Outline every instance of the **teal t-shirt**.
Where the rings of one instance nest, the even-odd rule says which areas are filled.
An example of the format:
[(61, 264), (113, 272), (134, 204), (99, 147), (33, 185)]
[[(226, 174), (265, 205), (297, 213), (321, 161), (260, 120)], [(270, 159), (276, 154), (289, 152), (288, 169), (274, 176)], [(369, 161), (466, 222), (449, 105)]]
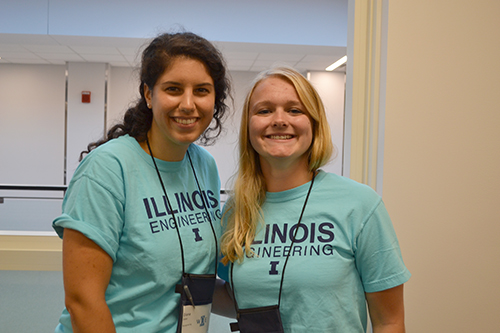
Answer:
[[(117, 332), (176, 332), (179, 296), (175, 292), (175, 285), (180, 282), (182, 271), (180, 244), (171, 213), (167, 207), (165, 197), (150, 155), (145, 152), (133, 137), (123, 136), (112, 140), (94, 150), (81, 162), (72, 179), (63, 202), (63, 214), (53, 221), (54, 228), (61, 238), (65, 227), (75, 229), (93, 241), (109, 254), (113, 261), (111, 277), (105, 296), (115, 324)], [(202, 195), (209, 206), (207, 210), (218, 238), (220, 234), (220, 182), (215, 161), (205, 149), (192, 144), (188, 149), (201, 189), (200, 194), (187, 154), (183, 160), (178, 162), (168, 162), (156, 159), (179, 229), (184, 250), (186, 272), (200, 274), (214, 273), (216, 262), (216, 250), (214, 237), (207, 213), (203, 206)], [(69, 313), (64, 309), (56, 332), (72, 332)]]
[[(390, 219), (381, 199), (371, 188), (340, 176), (320, 171), (315, 180), (293, 247), (289, 248), (311, 182), (284, 192), (266, 192), (266, 201), (262, 206), (265, 222), (258, 230), (254, 242), (251, 246), (255, 256), (234, 264), (233, 273), (235, 296), (240, 309), (274, 305), (278, 303), (279, 287), (286, 255), (290, 253), (284, 277), (280, 308), (285, 333), (365, 332), (367, 323), (365, 292), (376, 292), (400, 285), (411, 277), (403, 262), (397, 238)], [(230, 282), (229, 266), (219, 264), (219, 277)]]

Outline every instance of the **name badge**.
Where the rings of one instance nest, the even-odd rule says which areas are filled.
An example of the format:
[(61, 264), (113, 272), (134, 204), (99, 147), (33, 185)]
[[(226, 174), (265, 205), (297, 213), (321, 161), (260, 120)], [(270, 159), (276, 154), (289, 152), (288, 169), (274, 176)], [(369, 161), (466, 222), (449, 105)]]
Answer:
[(183, 305), (182, 331), (182, 333), (208, 333), (209, 322), (212, 304), (211, 304), (199, 305), (194, 306), (192, 305)]

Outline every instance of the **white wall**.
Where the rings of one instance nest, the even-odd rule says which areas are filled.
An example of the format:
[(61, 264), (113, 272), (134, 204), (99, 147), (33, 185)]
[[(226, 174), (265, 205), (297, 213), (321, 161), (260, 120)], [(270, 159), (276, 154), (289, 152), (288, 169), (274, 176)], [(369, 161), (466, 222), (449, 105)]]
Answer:
[(338, 174), (343, 176), (343, 160), (342, 160), (344, 148), (344, 119), (345, 85), (345, 74), (340, 72), (311, 72), (307, 76), (317, 90), (324, 104), (327, 117), (330, 126), (332, 138), (335, 148), (336, 155), (332, 159), (323, 169), (326, 171)]
[(108, 87), (108, 100), (106, 120), (106, 127), (108, 129), (117, 123), (121, 122), (124, 114), (128, 107), (132, 106), (136, 100), (140, 97), (139, 90), (139, 78), (138, 71), (128, 67), (111, 67), (109, 76)]
[[(79, 157), (81, 152), (86, 149), (89, 143), (102, 137), (105, 129), (105, 83), (107, 79), (106, 72), (106, 64), (98, 63), (76, 63), (70, 62), (68, 65), (68, 85), (67, 108), (67, 143), (66, 156), (67, 160), (66, 177), (66, 184), (68, 184), (79, 163)], [(82, 103), (82, 91), (91, 91), (91, 103)]]
[(65, 66), (37, 65), (0, 65), (0, 183), (15, 184), (44, 184), (63, 185), (64, 154), (64, 123), (65, 101)]
[(500, 208), (500, 84), (500, 20), (500, 2), (488, 0), (450, 0), (428, 1), (400, 0), (389, 2), (386, 118), (385, 133), (384, 184), (383, 196), (398, 233), (404, 259), (413, 276), (405, 286), (407, 331), (432, 333), (455, 332), (499, 332), (500, 288)]
[(230, 188), (230, 179), (237, 170), (238, 154), (238, 139), (241, 115), (241, 108), (246, 94), (250, 87), (251, 82), (258, 73), (249, 72), (235, 71), (230, 73), (232, 80), (234, 91), (234, 105), (231, 109), (225, 123), (223, 132), (217, 142), (212, 146), (204, 147), (215, 157), (220, 175), (222, 188)]

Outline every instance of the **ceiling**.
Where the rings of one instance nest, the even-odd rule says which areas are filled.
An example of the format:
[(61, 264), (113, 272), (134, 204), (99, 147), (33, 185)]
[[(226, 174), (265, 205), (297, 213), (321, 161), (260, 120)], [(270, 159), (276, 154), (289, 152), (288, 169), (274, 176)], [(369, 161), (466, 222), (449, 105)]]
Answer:
[[(141, 49), (148, 41), (147, 39), (135, 38), (95, 37), (52, 35), (0, 34), (0, 63), (21, 64), (44, 64), (63, 65), (67, 62), (93, 62), (108, 63), (112, 66), (125, 67), (136, 67)], [(229, 70), (236, 71), (260, 71), (276, 64), (287, 64), (302, 72), (313, 71), (323, 71), (328, 66), (346, 54), (346, 47), (306, 45), (272, 44), (228, 42), (215, 42), (223, 53), (228, 64)], [(345, 72), (345, 66), (335, 70)]]

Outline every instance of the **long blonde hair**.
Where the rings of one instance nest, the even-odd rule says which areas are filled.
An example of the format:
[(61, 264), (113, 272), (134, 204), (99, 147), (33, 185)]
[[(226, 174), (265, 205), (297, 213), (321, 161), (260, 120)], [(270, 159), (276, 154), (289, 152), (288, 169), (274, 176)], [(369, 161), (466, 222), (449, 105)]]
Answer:
[(239, 142), (239, 167), (232, 194), (227, 203), (224, 218), (227, 222), (226, 230), (221, 239), (221, 249), (223, 256), (222, 262), (226, 265), (229, 261), (242, 260), (245, 254), (249, 257), (252, 252), (249, 245), (253, 242), (259, 222), (263, 222), (261, 207), (266, 197), (266, 185), (261, 168), (259, 156), (252, 146), (249, 139), (249, 120), (250, 100), (257, 85), (269, 77), (277, 77), (285, 80), (293, 84), (303, 105), (312, 120), (313, 141), (308, 151), (308, 167), (311, 172), (315, 171), (328, 162), (332, 155), (334, 149), (323, 103), (318, 93), (309, 81), (301, 74), (292, 68), (282, 66), (269, 69), (260, 73), (254, 80), (252, 86), (245, 99), (242, 112)]

